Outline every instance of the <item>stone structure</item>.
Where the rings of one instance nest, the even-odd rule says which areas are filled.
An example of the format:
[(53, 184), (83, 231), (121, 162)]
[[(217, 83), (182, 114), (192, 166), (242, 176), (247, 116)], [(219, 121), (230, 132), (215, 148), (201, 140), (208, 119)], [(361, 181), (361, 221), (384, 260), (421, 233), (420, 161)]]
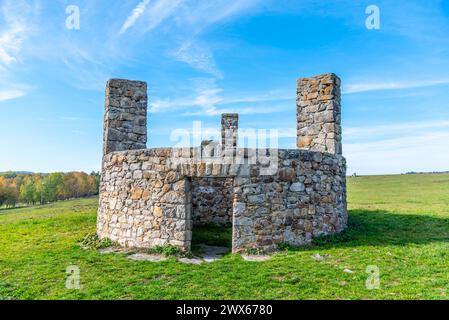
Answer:
[(335, 74), (327, 74), (311, 78), (305, 78), (297, 80), (297, 146), (299, 149), (330, 153), (333, 154), (342, 154), (341, 137), (341, 117), (340, 94), (340, 80)]
[(107, 82), (106, 89), (105, 114), (104, 125), (104, 141), (103, 150), (104, 154), (116, 151), (142, 149), (146, 148), (147, 136), (147, 86), (145, 82), (112, 79)]
[(189, 251), (194, 225), (212, 223), (233, 225), (233, 252), (239, 252), (252, 248), (270, 251), (284, 243), (296, 246), (309, 244), (315, 236), (341, 232), (347, 226), (346, 197), (346, 165), (341, 153), (340, 96), (340, 81), (334, 74), (298, 80), (297, 116), (298, 120), (298, 150), (273, 149), (264, 151), (237, 147), (238, 115), (225, 113), (222, 117), (222, 142), (205, 141), (198, 147), (180, 149), (176, 148), (145, 149), (146, 127), (146, 85), (142, 82), (122, 80), (111, 80), (107, 83), (104, 149), (97, 227), (99, 238), (107, 237), (127, 247), (147, 247), (170, 244)]
[(230, 158), (227, 156), (231, 156), (235, 155), (235, 152), (237, 147), (238, 137), (238, 114), (223, 114), (221, 122), (222, 148), (225, 158)]
[(233, 178), (192, 178), (192, 217), (194, 225), (200, 225), (215, 224), (224, 226), (229, 225), (232, 223), (233, 187)]

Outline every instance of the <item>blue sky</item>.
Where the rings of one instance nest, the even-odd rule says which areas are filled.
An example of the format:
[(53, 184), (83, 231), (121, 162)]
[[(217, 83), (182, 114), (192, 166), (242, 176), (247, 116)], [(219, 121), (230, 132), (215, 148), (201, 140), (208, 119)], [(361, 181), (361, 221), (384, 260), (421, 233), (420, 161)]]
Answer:
[[(110, 78), (127, 78), (147, 81), (149, 89), (149, 147), (174, 146), (169, 136), (174, 129), (192, 128), (192, 121), (202, 121), (202, 127), (219, 128), (221, 112), (239, 112), (241, 128), (278, 129), (281, 136), (279, 147), (293, 148), (295, 144), (295, 83), (297, 78), (332, 72), (340, 76), (343, 83), (343, 152), (348, 161), (348, 173), (369, 174), (398, 173), (409, 171), (449, 170), (449, 1), (398, 1), (234, 0), (148, 0), (126, 1), (96, 0), (76, 1), (40, 0), (0, 0), (0, 170), (26, 170), (43, 172), (79, 170), (100, 170), (105, 82)], [(380, 8), (381, 30), (370, 30), (365, 27), (366, 7), (373, 4)], [(80, 30), (66, 29), (66, 7), (74, 4), (80, 8)]]

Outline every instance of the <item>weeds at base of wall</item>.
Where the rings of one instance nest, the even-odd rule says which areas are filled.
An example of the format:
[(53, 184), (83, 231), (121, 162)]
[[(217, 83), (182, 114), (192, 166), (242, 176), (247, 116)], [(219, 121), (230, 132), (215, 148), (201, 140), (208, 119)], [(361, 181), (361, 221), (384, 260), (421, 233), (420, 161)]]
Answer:
[(193, 258), (193, 253), (189, 251), (187, 252), (184, 251), (180, 248), (176, 246), (172, 245), (159, 245), (154, 247), (153, 247), (146, 250), (147, 253), (154, 254), (159, 254), (163, 255), (167, 257), (178, 257)]
[(78, 244), (84, 249), (94, 249), (96, 250), (111, 247), (119, 246), (118, 243), (117, 243), (113, 241), (108, 238), (100, 239), (96, 233), (91, 233), (89, 234), (88, 234), (78, 241)]
[[(96, 233), (90, 233), (81, 238), (77, 243), (80, 247), (86, 250), (96, 250), (110, 248), (121, 248), (119, 244), (113, 241), (108, 238), (100, 239)], [(157, 254), (167, 256), (165, 257), (191, 258), (194, 256), (192, 252), (185, 252), (180, 248), (176, 246), (172, 245), (160, 245), (148, 249), (140, 250), (133, 250), (125, 252), (128, 254), (140, 252), (144, 253), (153, 254)]]
[(265, 255), (267, 254), (266, 250), (265, 250), (261, 248), (252, 247), (254, 248), (250, 248), (246, 249), (246, 254), (256, 256)]

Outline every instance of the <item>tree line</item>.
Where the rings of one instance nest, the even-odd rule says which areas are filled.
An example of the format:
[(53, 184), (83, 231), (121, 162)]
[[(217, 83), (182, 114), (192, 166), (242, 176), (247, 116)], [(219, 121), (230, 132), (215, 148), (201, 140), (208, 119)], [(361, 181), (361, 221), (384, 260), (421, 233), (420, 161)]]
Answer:
[(55, 173), (41, 174), (43, 173), (24, 173), (9, 172), (0, 174), (0, 206), (13, 207), (20, 203), (31, 205), (44, 204), (61, 200), (98, 195), (100, 174), (96, 172), (89, 174), (83, 172)]

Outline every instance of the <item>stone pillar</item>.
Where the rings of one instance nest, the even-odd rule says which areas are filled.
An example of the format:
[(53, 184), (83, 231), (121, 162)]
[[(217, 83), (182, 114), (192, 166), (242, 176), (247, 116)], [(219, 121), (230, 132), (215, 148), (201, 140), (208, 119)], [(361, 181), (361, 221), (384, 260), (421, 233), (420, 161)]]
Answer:
[(222, 144), (222, 148), (224, 155), (234, 155), (237, 147), (238, 137), (238, 113), (227, 113), (222, 115), (221, 126)]
[(341, 80), (334, 74), (325, 74), (315, 77), (298, 79), (297, 84), (297, 145), (298, 149), (342, 155), (341, 120), (341, 95), (340, 88)]
[(110, 79), (106, 85), (105, 113), (104, 124), (104, 132), (103, 155), (116, 151), (142, 149), (146, 149), (147, 135), (147, 86), (146, 82), (117, 79)]

